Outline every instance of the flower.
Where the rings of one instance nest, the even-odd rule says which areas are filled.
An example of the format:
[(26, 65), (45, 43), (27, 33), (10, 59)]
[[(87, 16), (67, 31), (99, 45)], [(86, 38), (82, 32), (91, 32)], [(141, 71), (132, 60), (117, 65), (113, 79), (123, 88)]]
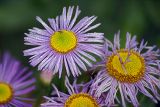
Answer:
[(104, 101), (102, 97), (101, 98), (97, 98), (94, 96), (94, 92), (90, 87), (90, 86), (92, 82), (93, 81), (91, 81), (87, 83), (77, 84), (75, 79), (72, 85), (70, 84), (68, 79), (66, 76), (65, 81), (65, 85), (68, 90), (68, 94), (61, 92), (57, 89), (55, 85), (53, 85), (54, 89), (53, 94), (52, 92), (52, 97), (45, 97), (47, 96), (43, 97), (47, 100), (45, 103), (41, 104), (41, 107), (51, 107), (49, 106), (56, 107), (100, 107), (104, 106), (104, 102), (102, 101)]
[(54, 75), (51, 71), (44, 71), (40, 73), (40, 80), (46, 85), (50, 85), (51, 82)]
[(103, 33), (89, 33), (87, 32), (99, 26), (101, 24), (91, 25), (96, 19), (95, 15), (90, 17), (85, 17), (82, 19), (76, 24), (76, 20), (81, 11), (80, 11), (78, 7), (76, 8), (75, 15), (73, 15), (73, 13), (74, 7), (69, 7), (68, 12), (65, 6), (64, 8), (61, 16), (57, 16), (55, 19), (51, 18), (48, 19), (49, 23), (51, 27), (50, 27), (39, 17), (35, 18), (44, 26), (45, 29), (41, 29), (37, 28), (29, 29), (29, 34), (25, 33), (26, 37), (24, 38), (25, 42), (26, 45), (30, 45), (34, 46), (33, 48), (25, 50), (24, 52), (24, 56), (31, 56), (30, 61), (30, 65), (34, 66), (38, 65), (38, 70), (46, 71), (45, 70), (53, 71), (54, 74), (58, 72), (59, 73), (59, 77), (61, 77), (62, 71), (63, 66), (65, 66), (66, 70), (68, 76), (70, 76), (70, 73), (75, 77), (81, 74), (80, 68), (81, 69), (87, 72), (87, 67), (91, 67), (93, 62), (97, 61), (95, 60), (97, 59), (93, 57), (93, 54), (100, 57), (102, 56), (102, 52), (101, 52), (103, 40)]
[(35, 79), (33, 78), (31, 78), (32, 72), (28, 72), (27, 69), (28, 68), (23, 68), (20, 63), (20, 62), (12, 58), (9, 53), (5, 53), (0, 60), (1, 61), (0, 64), (0, 107), (14, 107), (12, 106), (19, 107), (32, 107), (32, 105), (28, 103), (31, 101), (33, 101), (34, 100), (30, 98), (26, 98), (24, 95), (28, 94), (30, 92), (35, 89), (35, 86), (33, 85), (35, 81)]
[(113, 44), (108, 40), (107, 39), (104, 47), (105, 57), (104, 57), (102, 62), (100, 62), (94, 67), (98, 67), (101, 66), (101, 69), (96, 76), (92, 85), (96, 91), (96, 96), (100, 96), (102, 93), (106, 93), (106, 97), (105, 102), (106, 102), (108, 106), (115, 103), (116, 95), (118, 93), (120, 93), (121, 98), (122, 102), (122, 106), (125, 107), (126, 105), (126, 101), (132, 103), (134, 107), (139, 107), (139, 101), (137, 97), (138, 92), (139, 92), (150, 98), (157, 104), (157, 100), (160, 100), (160, 96), (157, 89), (159, 89), (160, 87), (160, 80), (158, 79), (160, 75), (159, 69), (160, 67), (160, 63), (159, 65), (160, 60), (158, 59), (159, 55), (160, 55), (159, 50), (157, 50), (155, 46), (147, 46), (147, 42), (146, 44), (143, 39), (140, 43), (139, 45), (137, 41), (136, 40), (136, 36), (131, 37), (131, 36), (128, 32), (126, 35), (126, 43), (125, 48), (120, 48), (120, 37), (118, 32), (114, 37), (114, 42)]

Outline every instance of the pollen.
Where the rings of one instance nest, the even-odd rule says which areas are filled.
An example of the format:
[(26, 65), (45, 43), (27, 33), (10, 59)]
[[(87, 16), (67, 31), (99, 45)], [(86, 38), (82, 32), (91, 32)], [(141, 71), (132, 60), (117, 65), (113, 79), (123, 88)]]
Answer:
[(132, 50), (127, 50), (121, 49), (123, 50), (118, 50), (117, 52), (112, 54), (107, 60), (106, 67), (108, 73), (119, 81), (121, 82), (132, 83), (138, 82), (144, 75), (145, 71), (145, 61), (144, 59), (139, 53)]
[(90, 95), (85, 93), (81, 93), (77, 94), (74, 94), (69, 97), (65, 103), (64, 107), (100, 107), (97, 103), (95, 99)]
[(62, 31), (58, 31), (51, 35), (50, 42), (50, 44), (53, 50), (57, 51), (56, 52), (64, 54), (69, 52), (73, 50), (77, 45), (77, 38), (73, 32), (65, 30), (60, 30)]
[(10, 102), (13, 96), (13, 91), (10, 85), (5, 83), (0, 82), (0, 105), (3, 104), (5, 104), (9, 102), (9, 100)]

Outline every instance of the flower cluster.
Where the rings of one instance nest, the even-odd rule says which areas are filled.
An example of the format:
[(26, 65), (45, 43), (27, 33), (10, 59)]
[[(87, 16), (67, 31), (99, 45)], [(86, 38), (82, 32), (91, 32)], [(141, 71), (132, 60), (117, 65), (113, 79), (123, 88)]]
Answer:
[[(64, 6), (63, 11), (61, 16), (57, 16), (55, 19), (51, 18), (48, 19), (50, 26), (43, 22), (41, 18), (37, 17), (37, 20), (43, 25), (45, 29), (34, 28), (29, 30), (29, 34), (26, 34), (25, 40), (25, 44), (34, 46), (33, 48), (25, 50), (24, 53), (25, 56), (31, 56), (30, 60), (30, 64), (34, 66), (38, 65), (38, 70), (48, 70), (54, 74), (59, 73), (59, 77), (61, 77), (64, 66), (67, 75), (70, 76), (71, 73), (75, 78), (81, 74), (81, 70), (84, 71), (88, 71), (88, 69), (92, 69), (100, 68), (95, 76), (90, 75), (94, 78), (87, 83), (78, 84), (74, 81), (72, 85), (70, 84), (68, 79), (66, 77), (65, 84), (68, 90), (68, 94), (61, 92), (53, 85), (54, 89), (51, 97), (44, 97), (47, 101), (41, 105), (44, 107), (50, 107), (48, 106), (57, 107), (93, 107), (112, 106), (118, 103), (125, 107), (127, 102), (132, 103), (136, 107), (140, 106), (137, 96), (140, 92), (141, 93), (150, 98), (156, 103), (160, 100), (160, 96), (157, 89), (160, 89), (160, 80), (158, 79), (160, 75), (160, 58), (159, 60), (160, 51), (154, 46), (147, 46), (143, 39), (139, 44), (137, 41), (135, 36), (131, 37), (129, 33), (126, 34), (126, 44), (124, 48), (121, 48), (120, 43), (120, 32), (115, 34), (113, 43), (107, 39), (103, 37), (103, 33), (87, 33), (101, 24), (91, 25), (96, 19), (96, 16), (86, 17), (83, 18), (79, 21), (75, 21), (80, 13), (79, 7), (77, 7), (74, 15), (74, 7), (69, 7), (68, 10)], [(91, 62), (96, 62), (95, 55), (101, 58), (101, 62), (94, 64)], [(118, 95), (119, 92), (120, 98)]]
[[(64, 85), (65, 83), (66, 92), (59, 91), (56, 85), (52, 84), (53, 90), (50, 96), (44, 96), (45, 101), (41, 103), (41, 107), (110, 107), (119, 105), (125, 107), (130, 103), (135, 107), (141, 106), (139, 102), (140, 98), (139, 95), (145, 96), (151, 99), (156, 103), (160, 100), (160, 96), (159, 92), (160, 86), (160, 50), (155, 46), (150, 46), (143, 40), (140, 42), (137, 41), (136, 36), (132, 37), (130, 33), (126, 33), (126, 42), (124, 48), (120, 43), (120, 31), (114, 35), (114, 41), (112, 42), (106, 38), (105, 38), (103, 33), (92, 32), (90, 31), (98, 27), (100, 23), (92, 25), (96, 18), (95, 16), (88, 17), (87, 16), (77, 21), (80, 11), (78, 5), (76, 8), (72, 7), (67, 8), (65, 6), (61, 15), (55, 18), (48, 18), (49, 25), (44, 22), (41, 18), (37, 16), (36, 19), (41, 23), (44, 28), (42, 29), (36, 27), (29, 29), (29, 33), (25, 33), (26, 37), (24, 37), (25, 45), (33, 46), (30, 49), (24, 50), (24, 56), (30, 56), (30, 63), (33, 67), (38, 66), (38, 70), (42, 70), (41, 79), (45, 84), (49, 84), (57, 73), (60, 79), (65, 77)], [(26, 94), (36, 89), (34, 84), (35, 80), (32, 76), (32, 72), (26, 72), (27, 68), (22, 68), (19, 62), (14, 59), (7, 53), (5, 53), (0, 60), (0, 107), (32, 107), (29, 103), (33, 99), (29, 98), (26, 98)], [(91, 77), (89, 81), (81, 83), (77, 82), (77, 77), (85, 72), (89, 72), (86, 75)], [(69, 77), (72, 77), (73, 83), (69, 83)], [(88, 71), (94, 71), (91, 73)]]

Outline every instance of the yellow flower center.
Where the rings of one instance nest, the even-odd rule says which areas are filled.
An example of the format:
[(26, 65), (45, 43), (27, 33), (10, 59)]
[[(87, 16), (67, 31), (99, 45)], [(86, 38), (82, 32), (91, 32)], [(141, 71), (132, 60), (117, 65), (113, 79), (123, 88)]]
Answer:
[(67, 53), (74, 49), (77, 45), (77, 39), (74, 33), (70, 31), (64, 30), (59, 31), (55, 32), (52, 36), (51, 34), (50, 43), (51, 47), (56, 51), (60, 53)]
[(13, 95), (13, 91), (10, 85), (9, 85), (5, 83), (1, 83), (0, 81), (0, 106), (2, 104), (6, 104), (7, 103), (11, 100)]
[(107, 64), (106, 62), (106, 67), (109, 74), (114, 77), (118, 80), (122, 82), (133, 83), (134, 83), (140, 80), (143, 76), (145, 72), (145, 61), (143, 57), (137, 52), (130, 50), (131, 51), (125, 50), (118, 50), (117, 53), (112, 54), (108, 59)]
[(94, 98), (88, 94), (84, 93), (80, 93), (78, 94), (74, 94), (69, 97), (65, 103), (64, 107), (99, 107), (99, 106)]

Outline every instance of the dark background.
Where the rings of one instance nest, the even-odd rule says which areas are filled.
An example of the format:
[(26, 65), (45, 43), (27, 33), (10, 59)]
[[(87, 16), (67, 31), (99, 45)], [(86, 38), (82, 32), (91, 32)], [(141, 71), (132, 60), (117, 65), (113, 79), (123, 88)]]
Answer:
[[(125, 36), (126, 32), (130, 32), (133, 35), (137, 35), (139, 41), (145, 39), (151, 45), (158, 45), (160, 48), (160, 0), (0, 0), (0, 52), (9, 51), (11, 52), (11, 54), (21, 61), (25, 66), (29, 66), (28, 62), (28, 58), (23, 56), (23, 50), (27, 48), (24, 44), (24, 33), (27, 32), (29, 28), (36, 27), (42, 27), (35, 19), (36, 16), (40, 16), (45, 22), (49, 16), (54, 18), (58, 15), (60, 15), (64, 6), (75, 6), (79, 5), (79, 6), (82, 11), (79, 18), (81, 18), (85, 16), (89, 16), (93, 15), (98, 16), (97, 22), (103, 23), (100, 27), (95, 30), (96, 31), (105, 33), (105, 37), (109, 39), (109, 40), (113, 40), (113, 36), (119, 29), (121, 32), (121, 42), (124, 46), (125, 40)], [(38, 71), (36, 71), (36, 68), (30, 67), (33, 70), (35, 70), (35, 75), (37, 79), (37, 91), (34, 92), (33, 96), (35, 96), (37, 100), (34, 106), (37, 106), (42, 100), (42, 95), (46, 95), (49, 94), (50, 90), (49, 86), (45, 86), (40, 82), (39, 77)], [(142, 98), (141, 103), (142, 107), (156, 107), (148, 98)], [(54, 83), (61, 84), (60, 80), (56, 79), (55, 78)], [(62, 85), (58, 87), (63, 90), (63, 86)]]

